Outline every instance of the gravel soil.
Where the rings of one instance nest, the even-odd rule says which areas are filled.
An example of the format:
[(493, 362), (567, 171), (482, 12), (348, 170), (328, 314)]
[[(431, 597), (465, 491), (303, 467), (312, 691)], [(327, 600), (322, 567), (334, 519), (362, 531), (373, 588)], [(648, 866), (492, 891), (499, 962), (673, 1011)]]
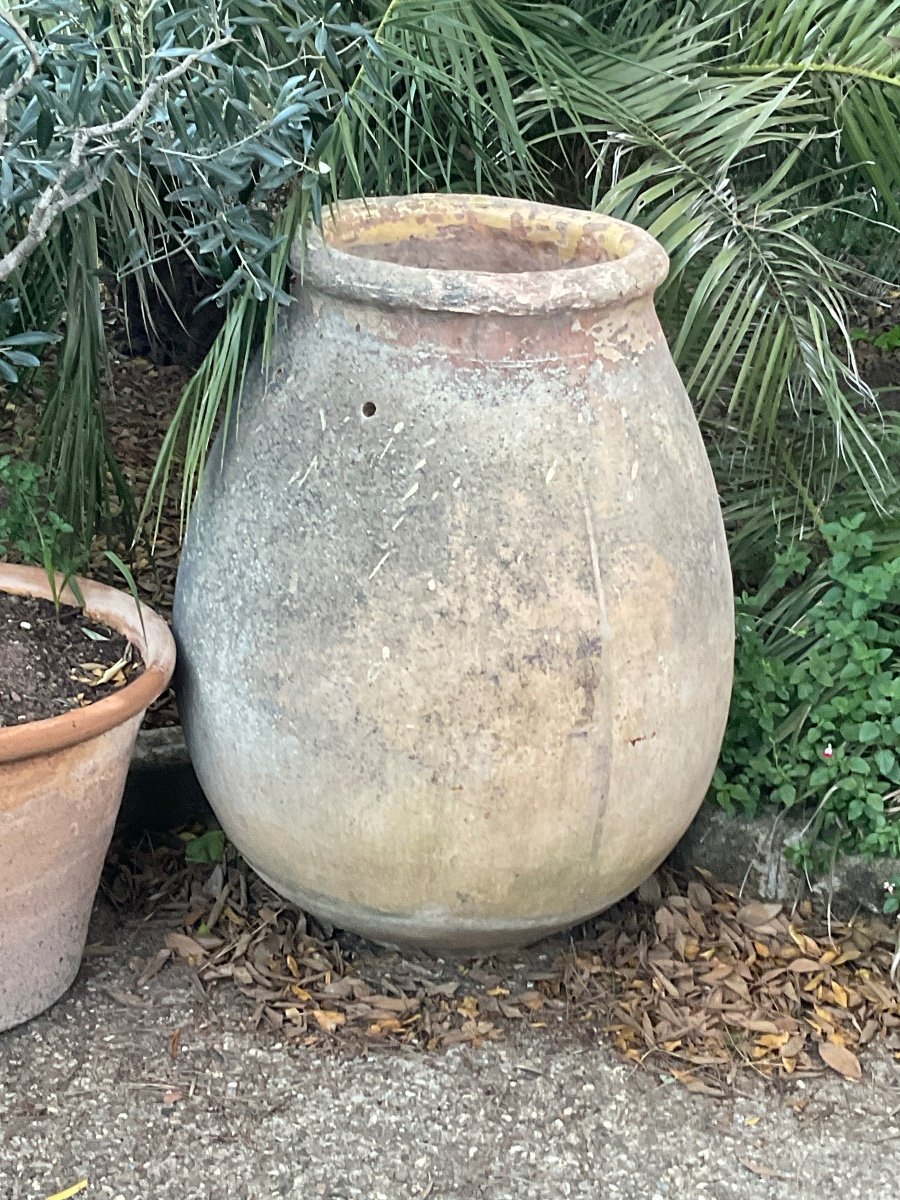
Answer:
[(900, 1068), (883, 1048), (867, 1053), (860, 1085), (831, 1076), (783, 1086), (744, 1077), (725, 1099), (689, 1094), (667, 1075), (625, 1064), (583, 1033), (534, 1029), (478, 1049), (468, 1046), (432, 1053), (393, 1047), (361, 1053), (281, 1045), (271, 1031), (247, 1029), (247, 1013), (233, 993), (221, 992), (210, 1003), (198, 997), (190, 968), (177, 966), (136, 991), (133, 957), (153, 950), (151, 934), (123, 930), (101, 899), (95, 912), (89, 952), (76, 985), (49, 1013), (0, 1037), (0, 1200), (46, 1199), (88, 1180), (77, 1196), (133, 1200), (428, 1200), (548, 1200), (569, 1196), (606, 1200), (895, 1200), (900, 1172)]

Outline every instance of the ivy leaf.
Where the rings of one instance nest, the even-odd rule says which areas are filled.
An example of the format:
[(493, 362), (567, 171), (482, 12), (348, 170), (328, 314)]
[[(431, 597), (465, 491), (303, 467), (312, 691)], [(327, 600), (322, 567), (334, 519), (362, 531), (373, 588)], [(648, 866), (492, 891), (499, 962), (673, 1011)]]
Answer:
[(880, 749), (875, 752), (874, 759), (880, 773), (889, 778), (893, 778), (896, 766), (896, 759), (895, 755), (892, 751), (885, 749)]
[(213, 864), (221, 859), (224, 853), (226, 841), (224, 832), (220, 829), (212, 829), (203, 834), (188, 841), (185, 847), (185, 857), (189, 862)]

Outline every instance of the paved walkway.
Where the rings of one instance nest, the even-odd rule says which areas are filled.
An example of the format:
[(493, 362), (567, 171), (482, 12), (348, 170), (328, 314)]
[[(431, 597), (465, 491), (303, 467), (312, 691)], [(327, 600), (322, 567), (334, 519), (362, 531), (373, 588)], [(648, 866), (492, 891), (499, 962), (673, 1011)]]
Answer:
[[(133, 944), (87, 960), (74, 990), (45, 1016), (0, 1038), (0, 1200), (44, 1199), (87, 1178), (86, 1200), (357, 1200), (555, 1200), (566, 1197), (630, 1200), (897, 1200), (900, 1175), (900, 1065), (882, 1049), (865, 1056), (863, 1083), (855, 1086), (834, 1078), (784, 1090), (747, 1078), (726, 1101), (692, 1095), (648, 1070), (636, 1071), (581, 1036), (535, 1031), (477, 1050), (466, 1048), (432, 1054), (390, 1048), (356, 1057), (278, 1045), (270, 1033), (245, 1030), (247, 1011), (236, 997), (220, 991), (210, 1009), (195, 996), (187, 969), (170, 967), (137, 994), (129, 958), (154, 947)], [(101, 909), (91, 939), (113, 942), (118, 932)]]

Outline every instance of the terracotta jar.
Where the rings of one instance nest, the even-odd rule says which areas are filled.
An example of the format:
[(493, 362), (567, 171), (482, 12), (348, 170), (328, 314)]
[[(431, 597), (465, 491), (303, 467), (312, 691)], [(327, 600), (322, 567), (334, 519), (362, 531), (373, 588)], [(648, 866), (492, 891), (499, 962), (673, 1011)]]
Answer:
[[(136, 734), (147, 706), (167, 687), (174, 666), (175, 644), (164, 620), (143, 607), (143, 629), (133, 597), (106, 586), (80, 579), (87, 615), (119, 631), (141, 651), (147, 670), (122, 689), (93, 704), (55, 717), (0, 729), (0, 1031), (37, 1015), (61, 996), (73, 982), (80, 964), (92, 907), (122, 794)], [(52, 593), (42, 570), (0, 564), (0, 592), (50, 599)], [(63, 602), (75, 603), (72, 593), (63, 592)]]
[(302, 286), (282, 328), (268, 376), (257, 374), (212, 455), (192, 520), (178, 583), (175, 622), (183, 668), (179, 701), (194, 767), (223, 827), (257, 871), (281, 893), (327, 921), (388, 943), (467, 951), (526, 942), (598, 912), (638, 885), (665, 857), (694, 816), (711, 778), (727, 714), (732, 672), (733, 620), (730, 572), (716, 490), (694, 416), (654, 311), (653, 293), (668, 271), (665, 253), (646, 232), (605, 217), (523, 202), (463, 196), (421, 196), (345, 204), (307, 250)]

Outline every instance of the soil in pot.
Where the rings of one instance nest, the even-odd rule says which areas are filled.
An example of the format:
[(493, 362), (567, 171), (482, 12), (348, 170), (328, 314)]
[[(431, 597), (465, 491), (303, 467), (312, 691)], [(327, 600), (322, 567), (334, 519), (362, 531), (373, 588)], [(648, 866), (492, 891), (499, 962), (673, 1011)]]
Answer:
[(62, 605), (58, 616), (51, 601), (0, 592), (0, 728), (58, 716), (69, 710), (80, 708), (106, 697), (139, 676), (145, 669), (139, 653), (121, 634), (72, 606)]

